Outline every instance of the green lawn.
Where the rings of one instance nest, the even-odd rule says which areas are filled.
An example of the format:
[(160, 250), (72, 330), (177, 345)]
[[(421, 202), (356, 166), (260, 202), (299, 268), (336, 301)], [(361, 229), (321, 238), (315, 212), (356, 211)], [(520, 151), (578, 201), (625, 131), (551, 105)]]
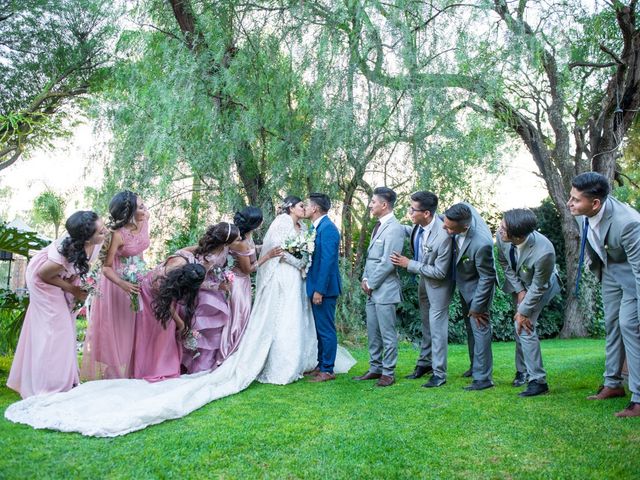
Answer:
[[(459, 375), (467, 368), (466, 346), (450, 346), (449, 383), (435, 390), (420, 388), (421, 381), (404, 380), (386, 389), (374, 388), (372, 383), (353, 382), (348, 374), (326, 384), (310, 384), (304, 381), (285, 387), (255, 384), (242, 393), (209, 404), (185, 418), (167, 422), (121, 437), (110, 439), (88, 438), (75, 434), (41, 431), (0, 419), (0, 478), (381, 478), (640, 478), (640, 419), (616, 419), (612, 413), (625, 407), (628, 398), (597, 402), (584, 400), (600, 384), (604, 349), (602, 340), (552, 340), (543, 342), (544, 357), (549, 374), (550, 395), (526, 399), (517, 397), (518, 389), (509, 386), (513, 376), (513, 343), (494, 344), (496, 389), (470, 393), (461, 389), (468, 382)], [(417, 354), (410, 345), (401, 348), (398, 376), (411, 372)], [(0, 389), (0, 410), (18, 399), (17, 395), (5, 387)], [(351, 373), (360, 373), (366, 369), (366, 350), (353, 352), (359, 362)], [(9, 359), (0, 359), (0, 374), (3, 386), (9, 367)]]

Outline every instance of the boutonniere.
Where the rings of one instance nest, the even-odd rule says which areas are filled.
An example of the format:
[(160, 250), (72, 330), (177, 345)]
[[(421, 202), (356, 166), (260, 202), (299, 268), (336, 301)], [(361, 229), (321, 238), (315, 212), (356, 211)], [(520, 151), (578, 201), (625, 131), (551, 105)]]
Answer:
[(605, 250), (608, 250), (609, 249), (609, 245), (607, 244), (604, 245)]
[(528, 268), (527, 267), (523, 265), (521, 268), (521, 269), (525, 274), (528, 270)]
[(464, 255), (461, 259), (462, 262), (465, 263), (469, 261), (471, 259), (466, 255)]

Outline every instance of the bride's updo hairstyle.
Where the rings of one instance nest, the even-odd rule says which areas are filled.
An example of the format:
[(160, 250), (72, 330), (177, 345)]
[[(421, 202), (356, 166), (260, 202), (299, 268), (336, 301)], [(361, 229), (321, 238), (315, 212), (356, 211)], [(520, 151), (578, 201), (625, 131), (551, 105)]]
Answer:
[(278, 214), (282, 214), (284, 213), (289, 214), (292, 207), (293, 207), (302, 201), (302, 199), (298, 197), (293, 195), (288, 195), (283, 201), (278, 210)]
[(137, 209), (137, 195), (129, 190), (125, 190), (115, 195), (111, 200), (109, 206), (110, 222), (109, 220), (108, 227), (112, 230), (116, 230), (125, 226), (133, 221), (135, 213)]
[(179, 302), (184, 308), (184, 314), (182, 318), (187, 329), (191, 329), (191, 322), (196, 306), (196, 299), (198, 291), (205, 277), (206, 271), (202, 265), (191, 263), (170, 271), (165, 277), (160, 279), (152, 304), (152, 308), (155, 316), (165, 329), (172, 317), (170, 309), (173, 302)]
[(64, 238), (58, 250), (75, 268), (79, 275), (85, 275), (89, 270), (89, 259), (85, 250), (85, 243), (96, 233), (96, 223), (99, 217), (94, 211), (78, 211), (73, 214), (66, 220), (65, 227), (69, 235)]
[(253, 206), (249, 206), (234, 214), (234, 223), (238, 228), (242, 239), (245, 239), (246, 234), (254, 230), (259, 227), (263, 220), (263, 214), (260, 208)]
[(220, 223), (210, 226), (199, 240), (198, 245), (194, 251), (194, 255), (197, 257), (204, 257), (212, 252), (220, 246), (230, 244), (240, 236), (240, 231), (236, 225), (225, 222), (220, 222)]

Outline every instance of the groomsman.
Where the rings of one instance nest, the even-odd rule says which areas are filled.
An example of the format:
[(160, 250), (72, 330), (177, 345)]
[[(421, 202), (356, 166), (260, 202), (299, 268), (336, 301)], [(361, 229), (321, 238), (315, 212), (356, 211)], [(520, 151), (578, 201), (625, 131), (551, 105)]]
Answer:
[(516, 376), (512, 385), (521, 386), (528, 381), (527, 389), (518, 395), (522, 397), (534, 396), (547, 393), (549, 389), (546, 378), (546, 372), (543, 367), (539, 338), (536, 329), (537, 320), (542, 310), (560, 290), (559, 282), (555, 266), (556, 258), (554, 246), (545, 236), (535, 230), (537, 226), (537, 218), (530, 209), (514, 209), (505, 212), (496, 237), (498, 249), (498, 259), (503, 268), (505, 275), (504, 292), (513, 294), (516, 307), (514, 319), (516, 346)]
[(372, 215), (378, 219), (373, 230), (369, 246), (361, 287), (368, 297), (366, 305), (367, 328), (369, 345), (370, 365), (368, 372), (353, 379), (364, 380), (378, 379), (377, 386), (384, 387), (392, 385), (395, 381), (394, 373), (397, 361), (398, 351), (397, 347), (398, 339), (396, 328), (396, 306), (401, 300), (401, 284), (396, 268), (390, 261), (391, 253), (402, 251), (405, 235), (404, 228), (394, 216), (393, 210), (397, 195), (391, 188), (379, 187), (374, 190), (369, 206)]
[(395, 253), (391, 257), (392, 264), (408, 269), (410, 273), (419, 274), (418, 293), (420, 311), (422, 323), (422, 338), (420, 354), (414, 372), (405, 378), (413, 379), (419, 378), (428, 373), (433, 373), (431, 379), (422, 386), (428, 388), (441, 386), (446, 383), (449, 309), (452, 291), (450, 274), (451, 256), (451, 241), (447, 233), (443, 228), (443, 222), (436, 213), (438, 199), (435, 194), (425, 191), (418, 191), (411, 196), (410, 216), (414, 226), (410, 234), (413, 260)]
[(580, 273), (586, 252), (590, 261), (590, 268), (601, 282), (606, 334), (604, 383), (595, 394), (589, 397), (592, 401), (626, 396), (622, 383), (622, 368), (626, 352), (629, 375), (629, 388), (631, 392), (631, 401), (625, 409), (616, 413), (617, 417), (640, 417), (640, 322), (639, 318), (640, 272), (640, 214), (632, 208), (609, 196), (610, 188), (607, 178), (595, 172), (587, 172), (574, 177), (567, 206), (582, 228), (580, 255), (576, 292), (579, 287)]
[(490, 321), (490, 307), (492, 302), (496, 280), (493, 252), (493, 238), (487, 226), (475, 210), (466, 203), (457, 203), (444, 212), (444, 228), (452, 239), (452, 257), (451, 268), (453, 283), (460, 292), (463, 314), (467, 321), (467, 328), (471, 330), (473, 342), (472, 372), (473, 382), (464, 390), (481, 390), (493, 387), (492, 375), (493, 365), (491, 342), (492, 332)]

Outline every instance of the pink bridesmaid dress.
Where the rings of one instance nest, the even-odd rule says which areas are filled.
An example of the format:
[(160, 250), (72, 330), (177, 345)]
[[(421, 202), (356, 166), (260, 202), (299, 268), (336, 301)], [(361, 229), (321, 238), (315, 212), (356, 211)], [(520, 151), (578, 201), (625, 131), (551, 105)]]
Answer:
[[(30, 300), (7, 382), (7, 386), (20, 393), (23, 398), (41, 394), (68, 391), (79, 383), (76, 340), (76, 313), (71, 313), (74, 303), (73, 296), (58, 287), (44, 282), (38, 275), (38, 270), (49, 260), (65, 268), (59, 277), (68, 280), (72, 279), (74, 284), (79, 284), (74, 266), (58, 251), (59, 239), (33, 256), (26, 270), (26, 281), (30, 296)], [(102, 245), (97, 245), (94, 249), (90, 262), (96, 259)]]
[(205, 280), (199, 290), (197, 298), (197, 305), (191, 323), (192, 330), (199, 332), (197, 351), (182, 349), (182, 363), (187, 373), (194, 373), (207, 370), (215, 370), (224, 360), (222, 349), (223, 334), (229, 322), (230, 316), (230, 310), (224, 292), (219, 289), (220, 280), (215, 273), (215, 267), (223, 268), (227, 264), (228, 247), (225, 246), (220, 253), (208, 255), (205, 262), (199, 262), (189, 251), (180, 251), (179, 253), (188, 258), (190, 262), (206, 263), (208, 270)]
[[(237, 265), (233, 270), (235, 277), (232, 287), (230, 297), (231, 318), (227, 328), (224, 329), (221, 344), (221, 355), (223, 360), (230, 356), (237, 348), (241, 340), (248, 323), (251, 312), (252, 303), (251, 284), (251, 276), (243, 273)], [(249, 241), (250, 250), (242, 253), (231, 251), (231, 255), (235, 257), (248, 257), (251, 264), (257, 261), (255, 246), (252, 240)]]
[[(100, 296), (93, 299), (90, 309), (90, 313), (82, 360), (81, 376), (83, 380), (125, 378), (131, 377), (130, 365), (133, 349), (135, 325), (137, 314), (130, 309), (130, 298), (124, 291), (102, 274), (99, 285)], [(113, 269), (117, 273), (121, 270), (125, 258), (134, 256), (143, 257), (143, 253), (150, 245), (148, 220), (145, 220), (136, 234), (123, 227), (117, 230), (122, 237), (123, 243), (117, 250), (113, 263)]]

